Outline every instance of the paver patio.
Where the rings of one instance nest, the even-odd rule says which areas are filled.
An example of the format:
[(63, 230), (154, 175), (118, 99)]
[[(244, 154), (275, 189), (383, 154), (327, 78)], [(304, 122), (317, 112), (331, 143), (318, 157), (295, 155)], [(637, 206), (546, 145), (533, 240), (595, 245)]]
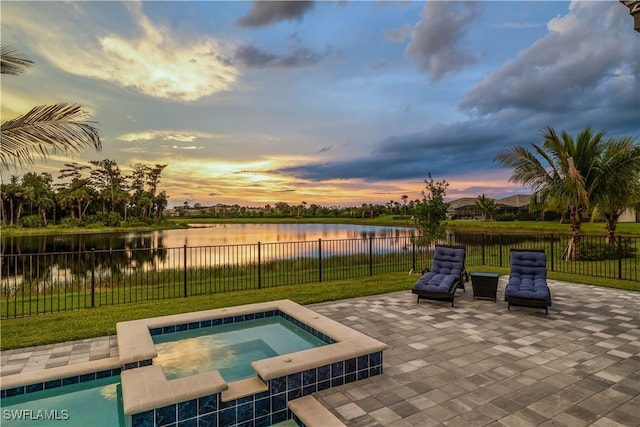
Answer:
[[(390, 348), (384, 352), (384, 374), (320, 392), (313, 395), (348, 426), (531, 426), (640, 426), (640, 293), (549, 280), (554, 304), (546, 316), (544, 310), (513, 307), (509, 312), (503, 299), (506, 277), (502, 277), (498, 289), (498, 301), (473, 300), (470, 283), (466, 293), (458, 291), (454, 308), (443, 302), (422, 301), (418, 304), (410, 291), (310, 305), (312, 309), (388, 344)], [(2, 376), (118, 355), (115, 336), (94, 339), (1, 352)]]

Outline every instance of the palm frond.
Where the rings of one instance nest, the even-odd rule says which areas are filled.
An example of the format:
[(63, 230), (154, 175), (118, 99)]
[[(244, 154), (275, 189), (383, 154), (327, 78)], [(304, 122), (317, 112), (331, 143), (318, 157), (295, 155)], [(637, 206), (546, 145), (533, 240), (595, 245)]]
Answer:
[(57, 104), (36, 106), (25, 114), (1, 124), (0, 163), (5, 168), (11, 165), (32, 164), (35, 154), (45, 158), (50, 154), (60, 150), (66, 152), (72, 151), (78, 152), (90, 147), (101, 151), (101, 141), (97, 129), (93, 126), (94, 122), (82, 120), (90, 116), (78, 104), (58, 103)]
[(15, 50), (3, 44), (0, 47), (0, 73), (10, 75), (18, 75), (23, 73), (26, 68), (34, 64), (34, 62), (17, 54)]

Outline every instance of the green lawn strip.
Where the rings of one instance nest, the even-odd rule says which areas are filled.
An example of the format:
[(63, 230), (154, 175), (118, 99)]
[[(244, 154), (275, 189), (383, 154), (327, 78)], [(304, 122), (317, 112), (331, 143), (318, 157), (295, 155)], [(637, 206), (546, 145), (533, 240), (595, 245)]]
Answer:
[(396, 274), (378, 275), (359, 279), (285, 286), (259, 290), (248, 290), (211, 295), (124, 304), (45, 315), (2, 320), (0, 348), (5, 350), (115, 334), (115, 323), (122, 321), (225, 307), (282, 299), (289, 299), (302, 304), (307, 304), (381, 294), (402, 290), (410, 290), (416, 279), (416, 275)]

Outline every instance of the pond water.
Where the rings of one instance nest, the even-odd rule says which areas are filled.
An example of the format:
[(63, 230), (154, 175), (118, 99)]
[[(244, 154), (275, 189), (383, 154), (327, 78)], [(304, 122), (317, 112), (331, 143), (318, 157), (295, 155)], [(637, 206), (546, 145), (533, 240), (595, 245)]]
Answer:
[(416, 229), (405, 227), (391, 227), (345, 224), (198, 224), (188, 229), (177, 229), (142, 232), (83, 234), (36, 235), (24, 236), (1, 236), (1, 250), (3, 255), (38, 253), (67, 252), (77, 252), (95, 250), (122, 250), (177, 248), (186, 245), (190, 247), (266, 243), (311, 241), (324, 240), (361, 239), (409, 236)]

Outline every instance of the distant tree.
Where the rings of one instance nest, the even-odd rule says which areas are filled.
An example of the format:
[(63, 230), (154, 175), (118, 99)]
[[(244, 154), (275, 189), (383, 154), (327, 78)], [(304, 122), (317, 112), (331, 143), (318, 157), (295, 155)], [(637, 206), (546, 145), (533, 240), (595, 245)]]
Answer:
[(407, 205), (408, 195), (402, 195), (401, 198), (403, 205), (403, 214), (406, 214), (407, 209)]
[(429, 172), (428, 179), (424, 180), (426, 189), (422, 191), (422, 200), (415, 202), (413, 209), (413, 217), (421, 235), (417, 239), (418, 243), (427, 246), (431, 245), (444, 238), (447, 214), (450, 204), (444, 201), (449, 183), (444, 180), (435, 182)]
[[(28, 164), (33, 164), (35, 154), (46, 158), (50, 151), (54, 152), (60, 149), (64, 151), (80, 151), (88, 146), (100, 151), (101, 143), (97, 129), (93, 126), (93, 122), (82, 120), (90, 116), (79, 105), (63, 102), (57, 104), (36, 106), (25, 114), (11, 120), (3, 122), (0, 129), (1, 134), (0, 143), (0, 169), (8, 169), (10, 165), (14, 166)], [(27, 67), (33, 65), (32, 61), (22, 57), (14, 50), (3, 44), (1, 48), (1, 61), (0, 72), (4, 75), (18, 75), (23, 73)]]
[(477, 198), (475, 202), (476, 206), (483, 212), (484, 220), (487, 221), (493, 221), (498, 212), (500, 208), (497, 202), (493, 199), (489, 198), (484, 194), (483, 194)]

